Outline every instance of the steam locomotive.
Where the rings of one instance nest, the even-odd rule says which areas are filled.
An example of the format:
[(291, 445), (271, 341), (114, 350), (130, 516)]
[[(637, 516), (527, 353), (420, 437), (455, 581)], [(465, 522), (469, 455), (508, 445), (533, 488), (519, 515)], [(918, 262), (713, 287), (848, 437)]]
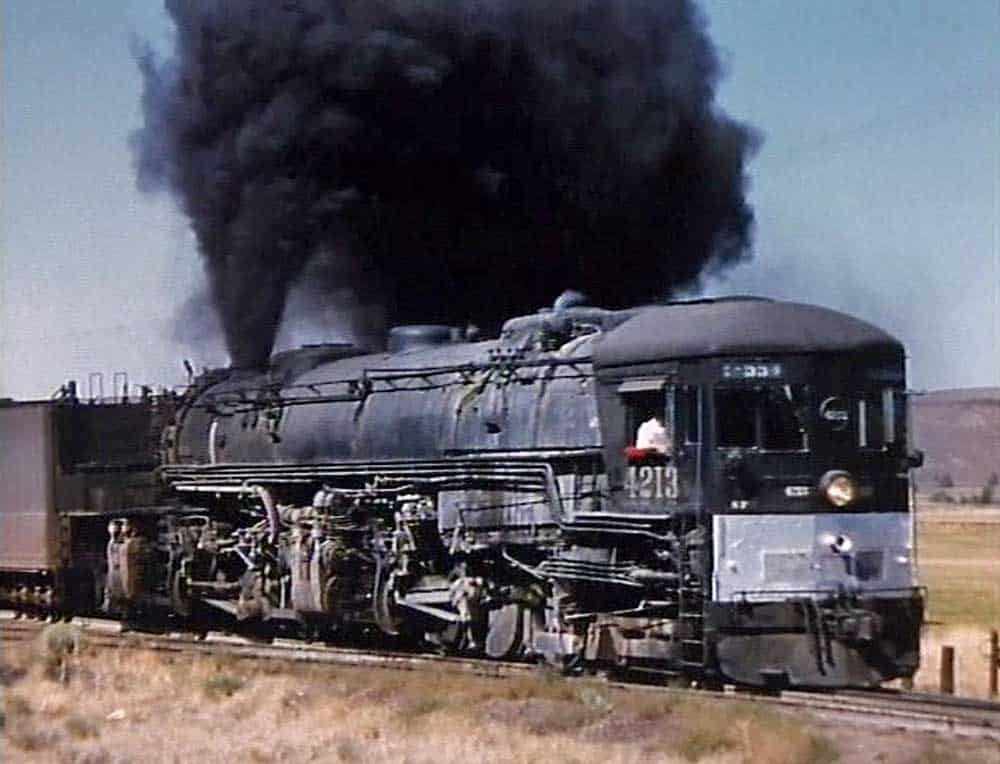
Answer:
[(482, 341), (446, 326), (399, 326), (390, 332), (388, 352), (370, 355), (351, 345), (323, 344), (277, 354), (266, 369), (219, 369), (196, 376), (184, 394), (86, 404), (69, 390), (57, 401), (0, 405), (0, 599), (23, 611), (71, 613), (101, 610), (127, 618), (164, 616), (197, 625), (215, 620), (313, 637), (385, 638), (500, 659), (542, 659), (561, 666), (621, 667), (714, 683), (819, 687), (870, 686), (915, 673), (924, 599), (916, 580), (908, 472), (921, 458), (908, 448), (904, 348), (876, 326), (821, 307), (746, 297), (684, 301), (619, 310), (595, 308), (568, 292), (550, 309), (508, 320), (497, 338)]

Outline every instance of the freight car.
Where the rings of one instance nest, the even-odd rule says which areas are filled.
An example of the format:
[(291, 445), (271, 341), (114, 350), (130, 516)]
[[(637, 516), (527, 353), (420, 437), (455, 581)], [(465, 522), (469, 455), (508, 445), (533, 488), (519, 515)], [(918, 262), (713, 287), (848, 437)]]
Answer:
[[(870, 686), (915, 673), (924, 600), (916, 582), (908, 471), (921, 460), (908, 446), (904, 348), (886, 332), (849, 316), (815, 306), (742, 297), (605, 310), (567, 293), (551, 309), (508, 320), (497, 338), (481, 341), (443, 325), (392, 329), (386, 353), (370, 354), (348, 345), (318, 345), (275, 355), (267, 369), (219, 369), (201, 375), (182, 397), (99, 408), (70, 402), (0, 408), (4, 446), (0, 574), (8, 600), (71, 611), (97, 607), (132, 618), (156, 613), (200, 623), (212, 618), (315, 636), (376, 634), (494, 658), (541, 658), (565, 667), (606, 666), (757, 686)], [(93, 451), (86, 466), (64, 456), (63, 433), (81, 433), (81, 412), (127, 431), (112, 454), (105, 435), (69, 447)], [(138, 483), (147, 494), (126, 497), (124, 487)]]

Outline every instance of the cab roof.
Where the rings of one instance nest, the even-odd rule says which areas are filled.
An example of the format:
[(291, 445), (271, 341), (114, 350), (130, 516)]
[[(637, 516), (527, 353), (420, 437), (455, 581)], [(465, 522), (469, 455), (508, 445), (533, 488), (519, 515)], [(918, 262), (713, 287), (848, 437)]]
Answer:
[(596, 368), (620, 367), (674, 359), (717, 356), (862, 351), (903, 354), (903, 347), (899, 340), (875, 326), (843, 313), (814, 305), (777, 301), (754, 297), (727, 298), (674, 303), (646, 308), (593, 342), (593, 360)]

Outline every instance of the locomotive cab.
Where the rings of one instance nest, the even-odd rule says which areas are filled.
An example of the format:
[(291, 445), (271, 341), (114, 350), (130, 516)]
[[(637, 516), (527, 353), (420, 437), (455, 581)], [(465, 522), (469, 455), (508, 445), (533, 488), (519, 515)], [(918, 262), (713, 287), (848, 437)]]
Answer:
[[(844, 315), (810, 306), (744, 299), (677, 304), (644, 312), (594, 344), (612, 514), (664, 518), (678, 534), (697, 530), (705, 546), (684, 575), (698, 581), (704, 593), (702, 620), (692, 635), (702, 641), (705, 664), (714, 664), (721, 679), (754, 685), (869, 686), (916, 671), (924, 600), (916, 581), (908, 470), (920, 462), (908, 445), (904, 350), (885, 332)], [(662, 452), (640, 447), (635, 438), (654, 410), (662, 417), (666, 446)]]
[(862, 351), (830, 357), (823, 354), (776, 360), (720, 362), (719, 380), (712, 388), (713, 439), (712, 590), (706, 625), (715, 630), (718, 661), (724, 674), (748, 683), (812, 685), (876, 684), (891, 676), (910, 675), (917, 667), (923, 602), (916, 584), (912, 520), (909, 510), (908, 470), (918, 459), (908, 451), (903, 357)]

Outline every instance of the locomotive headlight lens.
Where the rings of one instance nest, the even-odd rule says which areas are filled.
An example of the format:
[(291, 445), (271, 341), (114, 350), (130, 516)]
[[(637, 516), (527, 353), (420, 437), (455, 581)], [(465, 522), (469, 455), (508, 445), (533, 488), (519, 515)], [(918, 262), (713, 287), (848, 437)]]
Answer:
[(841, 507), (845, 506), (853, 502), (856, 497), (856, 486), (850, 478), (845, 476), (841, 476), (833, 480), (827, 489), (827, 498), (834, 506)]
[(858, 487), (854, 480), (848, 473), (841, 471), (829, 471), (820, 480), (820, 493), (825, 496), (831, 505), (839, 508), (844, 507), (856, 501), (858, 497)]

